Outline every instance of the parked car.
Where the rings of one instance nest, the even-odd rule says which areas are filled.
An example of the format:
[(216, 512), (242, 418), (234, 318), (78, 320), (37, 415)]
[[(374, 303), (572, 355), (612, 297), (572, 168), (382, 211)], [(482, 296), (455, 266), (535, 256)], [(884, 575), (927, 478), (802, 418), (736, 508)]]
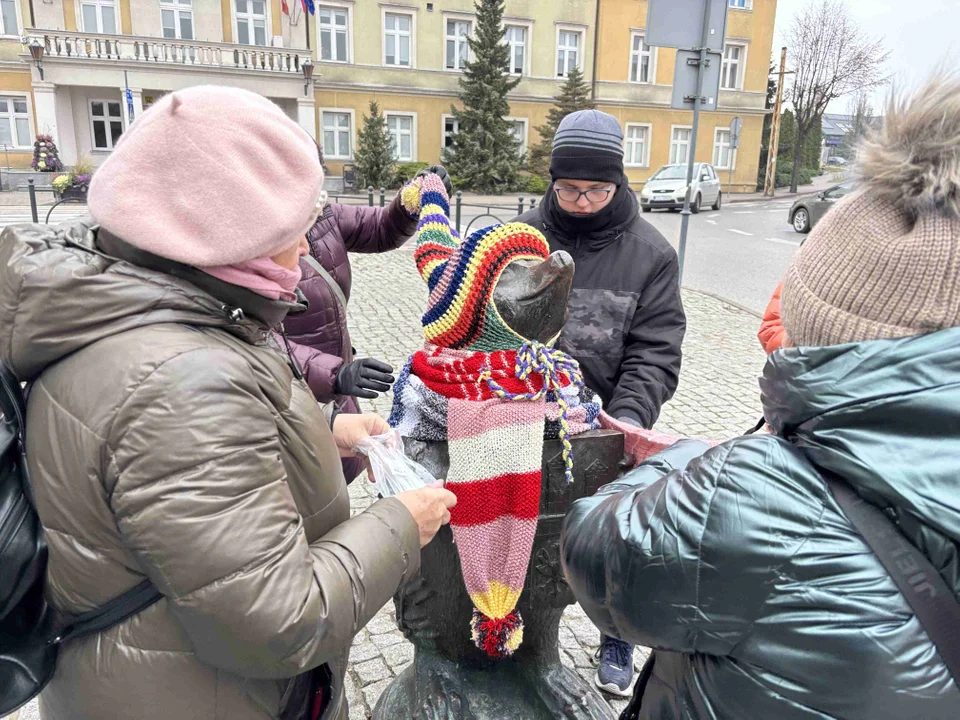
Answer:
[(849, 181), (834, 186), (814, 196), (808, 196), (800, 198), (794, 203), (789, 212), (789, 221), (796, 232), (805, 234), (810, 232), (814, 225), (821, 219), (837, 200), (850, 193), (854, 188), (855, 182)]
[[(668, 164), (657, 170), (644, 186), (640, 194), (640, 202), (643, 213), (659, 208), (674, 210), (683, 209), (686, 190), (687, 164)], [(693, 181), (691, 185), (691, 212), (697, 214), (703, 205), (708, 205), (714, 210), (720, 210), (722, 203), (722, 194), (720, 180), (714, 168), (708, 163), (697, 163), (694, 167)]]
[(844, 158), (839, 156), (834, 156), (827, 159), (826, 164), (827, 166), (842, 167), (846, 166), (850, 163)]

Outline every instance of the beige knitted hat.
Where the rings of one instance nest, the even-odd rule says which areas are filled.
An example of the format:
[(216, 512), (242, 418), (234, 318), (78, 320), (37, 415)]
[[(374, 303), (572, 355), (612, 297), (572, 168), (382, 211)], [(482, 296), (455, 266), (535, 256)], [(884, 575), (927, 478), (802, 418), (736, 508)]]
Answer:
[(891, 99), (883, 127), (863, 145), (858, 163), (860, 182), (857, 192), (843, 199), (819, 222), (793, 260), (784, 282), (781, 301), (784, 328), (793, 346), (822, 346), (925, 334), (960, 325), (960, 75), (940, 76), (911, 96)]

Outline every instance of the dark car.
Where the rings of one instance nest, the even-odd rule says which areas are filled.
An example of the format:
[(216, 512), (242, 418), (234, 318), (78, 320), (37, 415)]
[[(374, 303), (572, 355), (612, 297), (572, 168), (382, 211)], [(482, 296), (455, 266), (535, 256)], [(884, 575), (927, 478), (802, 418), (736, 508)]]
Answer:
[(794, 203), (789, 212), (789, 221), (797, 233), (809, 233), (815, 224), (823, 217), (836, 201), (848, 194), (854, 189), (855, 182), (849, 181), (832, 187), (814, 196), (807, 196), (799, 199)]

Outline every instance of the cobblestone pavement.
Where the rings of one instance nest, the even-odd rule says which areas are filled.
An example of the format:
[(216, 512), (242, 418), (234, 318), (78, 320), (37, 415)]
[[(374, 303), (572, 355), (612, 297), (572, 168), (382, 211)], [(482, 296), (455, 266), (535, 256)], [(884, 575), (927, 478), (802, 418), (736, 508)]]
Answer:
[[(693, 291), (683, 292), (688, 322), (680, 386), (676, 397), (664, 407), (657, 429), (684, 435), (723, 439), (737, 435), (753, 425), (761, 414), (756, 380), (765, 358), (755, 337), (759, 322), (757, 317), (712, 297)], [(379, 357), (399, 368), (422, 341), (420, 319), (426, 299), (426, 288), (415, 270), (411, 245), (385, 255), (351, 256), (354, 282), (350, 306), (352, 338), (359, 355)], [(390, 602), (354, 640), (346, 683), (351, 720), (367, 719), (384, 688), (413, 660), (413, 648), (398, 631)], [(571, 606), (563, 618), (559, 637), (562, 660), (592, 683), (594, 669), (590, 661), (599, 644), (599, 633), (579, 607)], [(373, 486), (362, 477), (351, 485), (350, 494), (354, 511), (360, 512), (375, 500)], [(387, 395), (365, 405), (387, 418), (393, 398)], [(21, 712), (20, 720), (38, 719), (35, 704)], [(648, 651), (638, 647), (634, 662), (639, 670)], [(619, 713), (626, 701), (608, 698)]]
[[(712, 297), (692, 291), (684, 291), (684, 303), (689, 325), (684, 347), (684, 362), (678, 394), (663, 410), (658, 430), (716, 440), (736, 436), (752, 426), (761, 415), (757, 381), (765, 357), (756, 339), (759, 318)], [(420, 319), (427, 296), (425, 285), (415, 271), (411, 245), (387, 255), (351, 256), (354, 282), (350, 308), (352, 339), (360, 357), (375, 356), (393, 364), (397, 370), (422, 342)], [(354, 641), (346, 687), (350, 699), (350, 720), (366, 718), (390, 680), (412, 661), (413, 649), (397, 630), (390, 602)], [(592, 683), (594, 672), (590, 659), (599, 644), (599, 633), (579, 607), (571, 606), (563, 618), (559, 636), (562, 660)], [(360, 512), (376, 499), (372, 485), (362, 477), (352, 484), (350, 493), (354, 509)], [(387, 395), (367, 404), (367, 408), (388, 416), (393, 396)], [(647, 650), (638, 647), (634, 660), (638, 670), (646, 657)], [(619, 713), (626, 702), (608, 698)]]

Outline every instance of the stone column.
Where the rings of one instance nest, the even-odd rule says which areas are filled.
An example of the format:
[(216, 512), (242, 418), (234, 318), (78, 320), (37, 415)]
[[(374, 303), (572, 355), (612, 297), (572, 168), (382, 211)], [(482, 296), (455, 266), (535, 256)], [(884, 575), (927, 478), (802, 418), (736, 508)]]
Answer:
[(36, 118), (37, 134), (50, 134), (59, 148), (61, 144), (58, 130), (56, 94), (56, 85), (53, 83), (34, 80), (33, 85), (33, 90)]
[(315, 139), (317, 138), (317, 119), (315, 98), (312, 94), (310, 97), (299, 98), (297, 101), (298, 111), (297, 119), (299, 124)]

